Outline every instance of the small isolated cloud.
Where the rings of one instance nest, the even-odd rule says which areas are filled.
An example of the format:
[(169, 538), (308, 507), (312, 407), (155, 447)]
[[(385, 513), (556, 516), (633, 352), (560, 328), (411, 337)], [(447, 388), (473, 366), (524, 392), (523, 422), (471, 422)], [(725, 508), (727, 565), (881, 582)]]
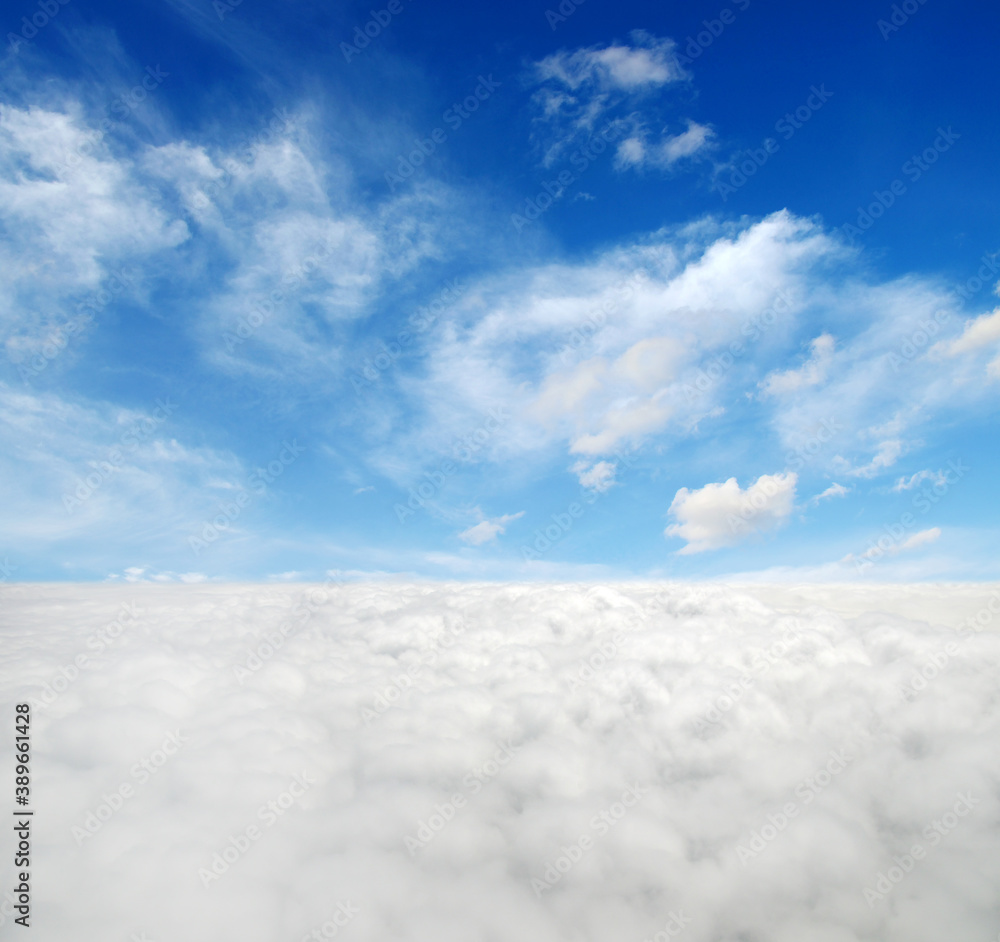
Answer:
[(887, 538), (883, 536), (878, 543), (873, 543), (867, 551), (857, 556), (853, 553), (849, 553), (840, 560), (841, 565), (853, 563), (857, 565), (859, 560), (869, 565), (886, 556), (894, 556), (920, 548), (936, 541), (940, 536), (942, 531), (938, 526), (915, 533), (902, 542), (893, 542), (885, 548), (879, 544)]
[(935, 542), (941, 535), (941, 530), (938, 526), (918, 532), (910, 537), (894, 549), (893, 553), (899, 553), (918, 548), (925, 545)]
[(818, 385), (825, 380), (834, 355), (835, 339), (829, 334), (824, 333), (810, 343), (811, 357), (802, 367), (792, 370), (774, 372), (768, 375), (760, 384), (762, 395), (773, 396), (797, 392), (804, 388)]
[[(957, 339), (935, 345), (934, 350), (949, 357), (978, 352), (983, 349), (1000, 344), (1000, 307), (992, 312), (966, 322), (964, 331)], [(988, 364), (987, 372), (992, 378), (1000, 380), (1000, 354)]]
[(685, 540), (688, 544), (678, 551), (680, 555), (687, 555), (731, 546), (750, 534), (776, 528), (789, 517), (793, 509), (797, 476), (794, 472), (762, 476), (745, 490), (741, 489), (735, 476), (722, 483), (711, 483), (698, 490), (679, 489), (668, 511), (678, 522), (667, 527), (664, 535)]
[(858, 467), (853, 467), (839, 455), (834, 459), (833, 464), (836, 469), (849, 476), (864, 478), (873, 478), (884, 470), (893, 465), (906, 450), (904, 443), (898, 439), (890, 439), (880, 443), (876, 453), (868, 464)]
[(375, 489), (374, 485), (369, 485), (356, 488), (353, 493), (356, 495), (367, 492), (374, 491)]
[(630, 92), (655, 88), (682, 79), (685, 75), (674, 54), (675, 44), (671, 39), (659, 39), (642, 30), (631, 32), (632, 44), (614, 43), (604, 47), (597, 45), (571, 51), (561, 50), (545, 58), (535, 65), (540, 80), (555, 82), (574, 92), (588, 85)]
[(813, 497), (810, 501), (811, 504), (817, 504), (822, 501), (833, 498), (846, 496), (851, 490), (838, 483), (834, 483), (821, 493)]
[(646, 137), (641, 131), (637, 131), (620, 143), (616, 151), (615, 166), (619, 170), (646, 166), (664, 168), (669, 168), (682, 159), (696, 156), (707, 149), (713, 143), (714, 131), (707, 125), (699, 124), (689, 119), (687, 130), (679, 134), (665, 137), (655, 144), (648, 143)]
[(501, 516), (497, 518), (483, 520), (462, 532), (458, 534), (459, 538), (470, 545), (479, 546), (494, 540), (499, 535), (505, 532), (506, 525), (524, 515), (524, 510), (515, 514)]
[(616, 463), (607, 461), (600, 461), (592, 465), (585, 461), (580, 461), (573, 465), (572, 470), (577, 476), (582, 487), (602, 493), (614, 486), (617, 469)]
[[(544, 165), (549, 165), (562, 154), (568, 145), (592, 134), (602, 122), (619, 122), (619, 127), (640, 126), (653, 118), (649, 115), (643, 116), (637, 110), (655, 92), (667, 85), (688, 78), (675, 56), (675, 44), (671, 39), (659, 38), (641, 30), (631, 32), (629, 41), (558, 51), (535, 63), (533, 70), (534, 83), (538, 86), (533, 98), (537, 110), (535, 123), (543, 138)], [(681, 151), (694, 147), (700, 125), (678, 136), (674, 143), (666, 142), (656, 147)]]
[(947, 478), (945, 473), (941, 471), (935, 472), (928, 470), (923, 470), (913, 474), (908, 479), (906, 476), (900, 477), (891, 490), (897, 493), (912, 489), (927, 480), (931, 481), (936, 485), (942, 485), (947, 483)]

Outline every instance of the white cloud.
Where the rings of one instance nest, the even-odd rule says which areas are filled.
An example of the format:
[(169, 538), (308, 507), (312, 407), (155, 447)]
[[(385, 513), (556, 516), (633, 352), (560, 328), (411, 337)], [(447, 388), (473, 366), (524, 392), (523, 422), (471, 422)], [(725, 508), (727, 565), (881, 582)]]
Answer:
[(745, 490), (740, 488), (734, 476), (723, 483), (711, 483), (698, 490), (679, 489), (668, 511), (678, 522), (666, 527), (665, 536), (686, 540), (686, 545), (678, 552), (682, 556), (730, 546), (751, 535), (773, 529), (787, 520), (793, 510), (797, 477), (796, 473), (780, 473), (772, 475), (763, 475)]
[(990, 314), (986, 314), (966, 322), (963, 332), (958, 338), (950, 341), (942, 341), (936, 346), (943, 350), (948, 356), (955, 356), (965, 353), (978, 351), (984, 347), (992, 346), (1000, 342), (1000, 307)]
[[(313, 145), (308, 115), (288, 115), (284, 127), (237, 150), (186, 141), (126, 147), (89, 127), (83, 107), (66, 92), (63, 109), (0, 107), (0, 210), (17, 230), (17, 238), (0, 239), (0, 261), (12, 274), (8, 291), (0, 300), (0, 341), (15, 362), (26, 362), (71, 318), (84, 292), (96, 297), (110, 277), (123, 269), (135, 279), (118, 295), (144, 300), (159, 290), (158, 316), (173, 317), (178, 329), (192, 332), (208, 361), (226, 370), (313, 380), (342, 375), (343, 322), (364, 316), (386, 285), (438, 251), (434, 189), (394, 197), (365, 208), (354, 196), (350, 171), (338, 155), (322, 157)], [(167, 278), (162, 253), (183, 243), (190, 245), (184, 279)], [(265, 313), (246, 336), (247, 319)], [(188, 293), (197, 295), (197, 304), (188, 303)]]
[(515, 514), (510, 514), (490, 519), (485, 519), (458, 534), (460, 540), (474, 546), (479, 546), (492, 541), (499, 535), (504, 533), (507, 524), (524, 516), (524, 510)]
[(105, 580), (109, 582), (123, 582), (131, 584), (142, 583), (166, 583), (199, 584), (208, 581), (208, 575), (198, 572), (176, 572), (146, 567), (126, 567), (121, 573), (109, 573)]
[[(47, 824), (31, 834), (37, 859), (60, 862), (60, 879), (33, 881), (33, 902), (46, 918), (45, 938), (269, 941), (307, 937), (348, 900), (359, 911), (337, 938), (365, 940), (651, 939), (678, 909), (693, 922), (676, 940), (985, 940), (994, 938), (1000, 869), (994, 836), (1000, 809), (995, 741), (1000, 655), (993, 587), (735, 588), (719, 586), (366, 583), (333, 587), (326, 604), (312, 605), (308, 587), (236, 585), (165, 587), (24, 586), (3, 601), (12, 642), (0, 646), (0, 680), (15, 703), (40, 699), (47, 684), (63, 692), (36, 713), (35, 766), (44, 772)], [(917, 842), (927, 853), (871, 908), (862, 892)], [(141, 612), (99, 655), (84, 644), (134, 600)], [(168, 730), (184, 739), (148, 778), (128, 771), (159, 749)], [(593, 842), (573, 867), (555, 863), (583, 834)], [(992, 625), (957, 636), (955, 627), (980, 610)], [(210, 871), (216, 854), (234, 862), (204, 888), (199, 870)], [(269, 652), (240, 684), (233, 673), (256, 650)], [(66, 685), (64, 668), (78, 651), (92, 660)], [(133, 789), (117, 811), (101, 804), (124, 781)], [(979, 802), (951, 828), (958, 791)], [(560, 882), (537, 895), (531, 885), (551, 865)], [(739, 853), (764, 833), (767, 847), (744, 865)], [(924, 832), (944, 816), (949, 833), (932, 846)], [(634, 783), (645, 791), (623, 814), (617, 802)], [(265, 645), (289, 622), (294, 630), (277, 652)], [(78, 843), (71, 834), (94, 814), (95, 832)], [(411, 855), (403, 840), (419, 831), (432, 836)], [(284, 797), (292, 777), (305, 771), (312, 783)], [(604, 811), (615, 823), (600, 833), (589, 822)], [(669, 763), (657, 748), (636, 749), (634, 743), (669, 743)], [(412, 686), (386, 699), (411, 670)], [(600, 649), (607, 661), (581, 672)], [(252, 824), (260, 840), (239, 839)]]
[[(533, 77), (539, 87), (534, 96), (537, 113), (535, 123), (536, 134), (540, 135), (544, 149), (543, 164), (550, 165), (574, 142), (581, 141), (598, 129), (598, 122), (618, 122), (621, 128), (642, 123), (639, 108), (648, 104), (649, 94), (687, 77), (674, 56), (675, 45), (671, 39), (659, 39), (642, 30), (631, 32), (631, 44), (620, 43), (559, 51), (534, 64)], [(701, 145), (697, 138), (709, 130), (689, 121), (689, 130), (656, 146), (656, 160), (679, 159), (687, 151), (693, 154)]]
[[(951, 362), (919, 357), (896, 369), (891, 360), (922, 322), (954, 303), (933, 283), (911, 278), (872, 284), (849, 253), (815, 223), (782, 211), (750, 225), (703, 220), (680, 229), (661, 231), (578, 262), (509, 268), (474, 283), (426, 337), (418, 372), (397, 371), (398, 391), (418, 407), (419, 416), (385, 446), (374, 443), (379, 468), (394, 468), (400, 453), (410, 455), (407, 466), (419, 466), (479, 425), (489, 409), (501, 402), (516, 418), (481, 451), (483, 460), (550, 459), (554, 448), (598, 460), (626, 443), (637, 449), (651, 442), (664, 447), (693, 434), (710, 441), (719, 416), (763, 382), (775, 395), (759, 395), (746, 433), (774, 440), (785, 454), (799, 455), (816, 470), (854, 478), (873, 477), (890, 469), (902, 454), (919, 447), (918, 428), (944, 406), (980, 405), (982, 383), (958, 384)], [(804, 330), (813, 338), (807, 363), (787, 370)], [(382, 400), (371, 400), (372, 418), (384, 428)], [(622, 289), (640, 268), (647, 276)], [(817, 320), (830, 328), (816, 332)]]
[(617, 471), (617, 466), (616, 462), (600, 461), (591, 465), (589, 461), (578, 461), (571, 469), (578, 477), (579, 482), (582, 487), (600, 493), (604, 493), (614, 485)]
[[(992, 312), (966, 322), (963, 333), (956, 339), (949, 341), (940, 341), (933, 349), (937, 352), (943, 352), (946, 356), (955, 357), (963, 354), (976, 353), (986, 348), (997, 347), (1000, 342), (1000, 307)], [(991, 378), (1000, 380), (1000, 353), (987, 366), (987, 373)]]
[[(0, 503), (0, 530), (30, 551), (39, 546), (56, 547), (61, 555), (79, 552), (102, 572), (113, 567), (103, 562), (106, 557), (174, 557), (174, 569), (198, 564), (184, 541), (190, 532), (216, 514), (236, 483), (247, 480), (241, 464), (233, 454), (183, 442), (192, 417), (176, 401), (161, 400), (169, 412), (152, 403), (144, 410), (122, 408), (105, 402), (70, 401), (56, 394), (18, 391), (0, 383), (0, 474), (17, 497)], [(119, 578), (145, 578), (147, 572), (160, 573), (171, 570), (134, 565)], [(254, 519), (249, 509), (234, 530)]]
[(839, 455), (833, 464), (844, 473), (850, 476), (864, 478), (871, 478), (875, 477), (894, 464), (907, 450), (906, 446), (900, 439), (890, 439), (880, 443), (875, 454), (868, 463), (859, 467), (853, 467)]
[(903, 491), (912, 489), (927, 480), (931, 481), (936, 485), (942, 485), (947, 483), (947, 478), (945, 473), (941, 471), (935, 472), (928, 470), (923, 470), (913, 474), (908, 478), (905, 476), (899, 478), (891, 490), (898, 493)]
[(934, 542), (940, 537), (942, 531), (938, 526), (920, 531), (914, 534), (902, 543), (892, 549), (890, 552), (894, 554), (909, 551)]
[(676, 135), (663, 137), (657, 144), (649, 144), (644, 134), (639, 129), (619, 144), (616, 152), (615, 165), (618, 169), (636, 168), (646, 166), (669, 168), (682, 159), (693, 157), (707, 150), (713, 142), (714, 132), (709, 126), (687, 120), (687, 130)]
[(831, 335), (824, 333), (810, 343), (811, 357), (801, 368), (771, 373), (760, 383), (763, 396), (774, 396), (797, 392), (806, 387), (817, 386), (825, 380), (834, 355), (835, 341)]
[(623, 442), (628, 441), (634, 445), (650, 434), (660, 431), (665, 427), (673, 413), (673, 406), (662, 396), (654, 396), (647, 399), (637, 398), (614, 404), (601, 415), (600, 427), (598, 431), (577, 436), (570, 444), (570, 453), (595, 456), (611, 452)]
[(675, 44), (672, 39), (659, 39), (638, 29), (631, 34), (632, 44), (613, 43), (607, 46), (593, 46), (570, 51), (562, 50), (546, 57), (535, 65), (540, 81), (552, 81), (575, 92), (587, 85), (630, 92), (658, 87), (681, 80), (685, 75), (674, 56)]
[(849, 489), (838, 483), (833, 483), (832, 485), (819, 494), (810, 499), (810, 503), (816, 504), (824, 500), (845, 496), (850, 492)]

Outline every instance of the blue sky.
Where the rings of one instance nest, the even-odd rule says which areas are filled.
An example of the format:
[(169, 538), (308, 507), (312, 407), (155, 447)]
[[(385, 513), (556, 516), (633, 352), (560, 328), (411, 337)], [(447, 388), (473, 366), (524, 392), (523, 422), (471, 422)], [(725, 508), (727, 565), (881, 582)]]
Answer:
[(799, 4), (736, 0), (653, 10), (641, 3), (458, 5), (396, 0), (390, 5), (182, 1), (122, 4), (40, 2), (7, 6), (0, 120), (0, 244), (7, 284), (2, 298), (0, 555), (5, 580), (318, 579), (328, 571), (466, 579), (704, 577), (847, 581), (996, 579), (1000, 524), (995, 488), (1000, 325), (995, 37), (1000, 13), (973, 3)]

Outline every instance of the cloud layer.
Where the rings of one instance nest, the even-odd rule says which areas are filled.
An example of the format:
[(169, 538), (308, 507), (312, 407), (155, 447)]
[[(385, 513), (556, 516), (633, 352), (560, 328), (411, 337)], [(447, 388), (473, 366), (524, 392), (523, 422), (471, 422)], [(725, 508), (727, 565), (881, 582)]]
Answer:
[[(1000, 593), (938, 586), (931, 595), (955, 624), (934, 625), (890, 612), (921, 607), (919, 589), (837, 590), (835, 610), (813, 601), (768, 606), (767, 591), (688, 586), (355, 584), (339, 587), (7, 587), (0, 678), (14, 700), (33, 700), (34, 908), (42, 939), (187, 941), (299, 939), (336, 918), (343, 939), (646, 939), (679, 917), (691, 942), (743, 939), (990, 939), (996, 930), (1000, 765), (996, 756)], [(957, 633), (959, 611), (973, 616), (972, 629)], [(3, 865), (4, 886), (13, 886), (9, 859)]]

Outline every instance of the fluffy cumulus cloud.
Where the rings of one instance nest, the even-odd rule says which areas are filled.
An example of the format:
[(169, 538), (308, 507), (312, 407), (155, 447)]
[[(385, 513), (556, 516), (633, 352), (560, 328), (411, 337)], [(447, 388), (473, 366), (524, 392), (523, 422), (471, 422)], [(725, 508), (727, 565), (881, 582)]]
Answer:
[(602, 493), (614, 486), (617, 473), (617, 464), (609, 461), (600, 461), (592, 464), (587, 461), (579, 461), (573, 465), (572, 470), (577, 476), (580, 484), (585, 489)]
[[(610, 458), (616, 450), (703, 434), (741, 398), (781, 450), (791, 471), (804, 466), (859, 479), (881, 477), (916, 444), (920, 425), (936, 411), (953, 406), (979, 406), (986, 395), (981, 383), (963, 382), (965, 361), (941, 357), (924, 346), (899, 366), (911, 337), (942, 311), (936, 332), (949, 340), (962, 331), (951, 300), (936, 283), (909, 278), (878, 284), (854, 269), (855, 257), (817, 224), (784, 211), (752, 223), (722, 225), (711, 220), (659, 233), (577, 263), (515, 268), (475, 282), (426, 335), (420, 374), (397, 373), (398, 386), (421, 415), (395, 438), (391, 452), (432, 456), (482, 423), (482, 417), (499, 404), (514, 416), (479, 454), (497, 460), (530, 453), (547, 454), (555, 446), (593, 461)], [(805, 348), (808, 352), (799, 367), (779, 367)], [(817, 319), (831, 327), (816, 331)]]
[(669, 513), (677, 520), (665, 530), (666, 537), (683, 539), (687, 543), (678, 553), (687, 555), (730, 546), (751, 535), (772, 530), (786, 521), (793, 511), (797, 478), (796, 473), (781, 473), (772, 475), (763, 475), (745, 489), (741, 489), (735, 477), (721, 483), (710, 483), (699, 489), (680, 488), (670, 505)]
[[(33, 831), (32, 904), (45, 938), (274, 941), (318, 934), (359, 940), (651, 939), (659, 931), (696, 942), (730, 939), (988, 939), (996, 934), (998, 797), (1000, 594), (987, 588), (870, 588), (769, 601), (768, 590), (650, 585), (429, 586), (385, 583), (338, 586), (16, 586), (6, 588), (0, 678), (12, 701), (33, 703), (33, 804), (46, 812)], [(4, 887), (15, 886), (10, 859), (4, 862)], [(14, 928), (4, 890), (3, 931)], [(948, 612), (945, 623), (929, 623), (930, 611)]]

